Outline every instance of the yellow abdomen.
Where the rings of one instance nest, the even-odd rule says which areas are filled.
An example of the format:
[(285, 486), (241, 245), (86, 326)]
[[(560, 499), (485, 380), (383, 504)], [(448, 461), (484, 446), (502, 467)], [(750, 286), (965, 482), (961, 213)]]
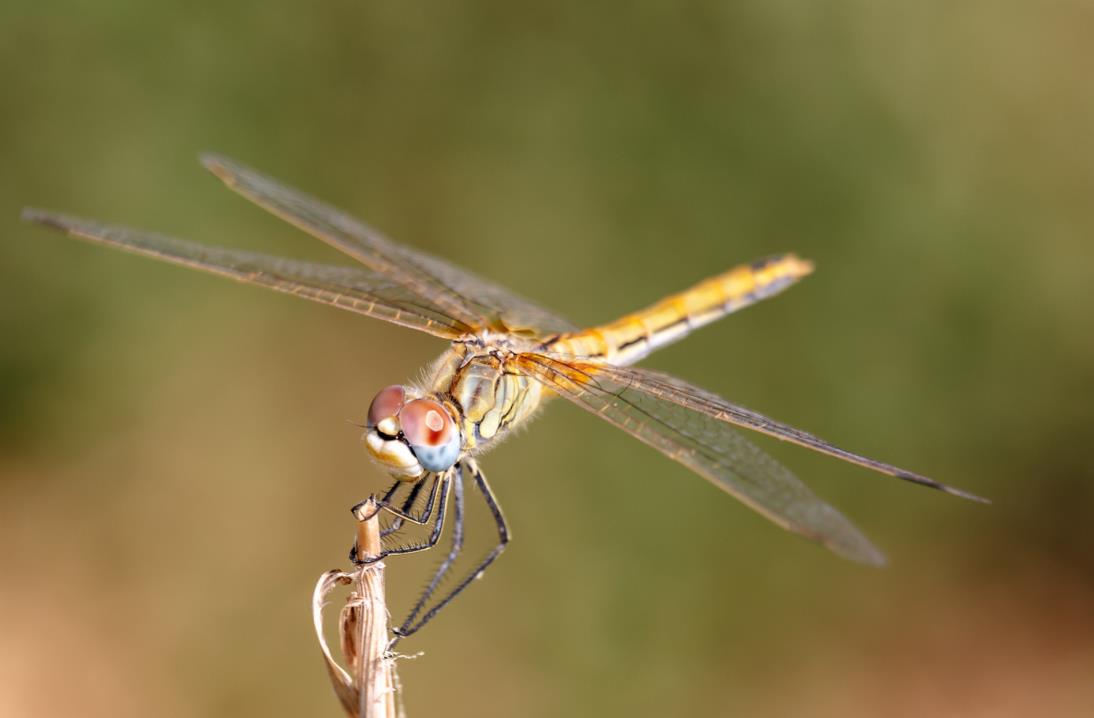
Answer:
[(561, 336), (546, 347), (547, 351), (589, 358), (600, 358), (617, 365), (627, 365), (639, 361), (655, 349), (681, 339), (693, 330), (748, 305), (776, 294), (811, 272), (814, 265), (791, 254), (768, 257), (748, 265), (742, 265), (703, 281), (689, 289), (668, 297), (645, 309), (606, 325)]

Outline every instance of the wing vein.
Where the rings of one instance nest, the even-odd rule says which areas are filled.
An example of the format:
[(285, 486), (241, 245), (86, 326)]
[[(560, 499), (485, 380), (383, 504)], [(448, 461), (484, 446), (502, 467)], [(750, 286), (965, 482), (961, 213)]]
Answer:
[(824, 545), (841, 555), (865, 563), (882, 564), (884, 557), (857, 529), (833, 508), (818, 498), (787, 469), (716, 418), (670, 402), (641, 383), (641, 374), (619, 377), (604, 371), (607, 365), (557, 360), (546, 355), (521, 354), (517, 360), (527, 372), (569, 400), (615, 425), (709, 480), (776, 524)]

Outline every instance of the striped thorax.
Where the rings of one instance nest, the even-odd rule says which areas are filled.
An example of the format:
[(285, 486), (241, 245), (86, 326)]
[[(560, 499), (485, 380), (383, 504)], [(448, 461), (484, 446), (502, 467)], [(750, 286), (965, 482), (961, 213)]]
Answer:
[(434, 363), (424, 388), (413, 386), (391, 386), (380, 391), (370, 406), (364, 441), (372, 457), (387, 469), (394, 478), (403, 481), (416, 481), (429, 473), (446, 471), (462, 456), (482, 451), (535, 412), (543, 396), (542, 384), (527, 376), (507, 370), (504, 361), (514, 352), (478, 341), (473, 343), (456, 343)]
[(505, 359), (513, 354), (512, 349), (456, 344), (434, 364), (431, 384), (438, 393), (443, 392), (459, 410), (465, 450), (469, 453), (480, 451), (503, 437), (506, 432), (532, 415), (538, 407), (543, 395), (542, 384), (527, 376), (508, 370)]

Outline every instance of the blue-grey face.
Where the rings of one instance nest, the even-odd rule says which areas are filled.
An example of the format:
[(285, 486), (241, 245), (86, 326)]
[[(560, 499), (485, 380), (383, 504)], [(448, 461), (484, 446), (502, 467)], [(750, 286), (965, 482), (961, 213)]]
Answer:
[(445, 443), (435, 446), (415, 444), (408, 442), (410, 448), (424, 469), (433, 472), (442, 472), (453, 466), (458, 458), (460, 450), (460, 443), (458, 434)]
[(380, 391), (370, 406), (368, 418), (368, 430), (365, 439), (371, 454), (399, 480), (416, 480), (428, 472), (442, 472), (453, 466), (459, 457), (462, 441), (456, 422), (443, 405), (432, 399), (420, 398), (407, 401), (407, 392), (402, 386), (391, 386)]

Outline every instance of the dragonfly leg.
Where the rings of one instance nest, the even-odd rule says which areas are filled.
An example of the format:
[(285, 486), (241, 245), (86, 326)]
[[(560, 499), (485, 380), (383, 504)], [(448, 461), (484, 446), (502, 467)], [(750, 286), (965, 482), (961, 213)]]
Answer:
[(463, 477), (462, 465), (457, 464), (455, 468), (454, 486), (453, 531), (451, 538), (449, 553), (438, 567), (427, 586), (423, 591), (411, 611), (401, 624), (398, 633), (403, 629), (412, 625), (458, 557), (463, 547), (464, 510)]
[(474, 461), (469, 459), (466, 464), (494, 519), (498, 532), (498, 544), (462, 579), (415, 622), (409, 620), (392, 632), (399, 638), (408, 636), (419, 630), (489, 567), (504, 550), (510, 539), (508, 527), (497, 501), (489, 485)]
[[(419, 517), (415, 517), (396, 510), (397, 520), (404, 517), (408, 520), (423, 525), (427, 525), (431, 516), (434, 516), (432, 529), (429, 537), (425, 542), (396, 547), (382, 550), (380, 554), (366, 561), (361, 561), (358, 557), (356, 540), (350, 550), (350, 560), (359, 565), (363, 563), (372, 563), (392, 554), (410, 553), (431, 548), (437, 544), (443, 528), (447, 501), (451, 484), (451, 471), (443, 474), (434, 475), (427, 506)], [(360, 505), (355, 508), (355, 515)], [(435, 504), (436, 508), (434, 517)]]
[(386, 548), (377, 557), (365, 562), (371, 564), (384, 557), (399, 554), (413, 554), (434, 547), (441, 538), (441, 533), (444, 529), (444, 521), (445, 511), (449, 502), (449, 491), (452, 487), (452, 471), (441, 474), (441, 495), (438, 500), (437, 517), (433, 522), (433, 529), (429, 534), (429, 539), (420, 543)]
[(361, 521), (367, 521), (382, 509), (395, 516), (401, 526), (403, 520), (420, 525), (424, 525), (428, 523), (434, 507), (436, 494), (441, 476), (433, 473), (430, 493), (422, 512), (416, 516), (412, 513), (413, 502), (418, 496), (423, 486), (430, 479), (423, 479), (415, 483), (402, 507), (398, 507), (391, 503), (391, 499), (403, 483), (398, 481), (376, 502), (377, 506), (371, 513), (366, 514), (364, 508), (369, 503), (368, 499), (357, 504), (351, 510), (357, 519)]
[[(366, 521), (370, 519), (386, 506), (390, 505), (391, 500), (402, 484), (400, 481), (395, 481), (379, 500), (376, 499), (375, 494), (355, 505), (351, 508), (351, 512), (361, 521)], [(371, 502), (376, 503), (376, 508), (370, 513), (365, 515), (364, 510), (365, 506)], [(420, 490), (417, 483), (414, 488)]]
[[(408, 513), (412, 511), (415, 502), (420, 494), (422, 489), (426, 482), (420, 481), (413, 485), (401, 509), (402, 513)], [(398, 531), (404, 525), (404, 519), (400, 516), (396, 516), (391, 525), (385, 528), (380, 531), (380, 537), (383, 538)], [(390, 497), (398, 487), (396, 485), (384, 498), (384, 503), (390, 502)]]

